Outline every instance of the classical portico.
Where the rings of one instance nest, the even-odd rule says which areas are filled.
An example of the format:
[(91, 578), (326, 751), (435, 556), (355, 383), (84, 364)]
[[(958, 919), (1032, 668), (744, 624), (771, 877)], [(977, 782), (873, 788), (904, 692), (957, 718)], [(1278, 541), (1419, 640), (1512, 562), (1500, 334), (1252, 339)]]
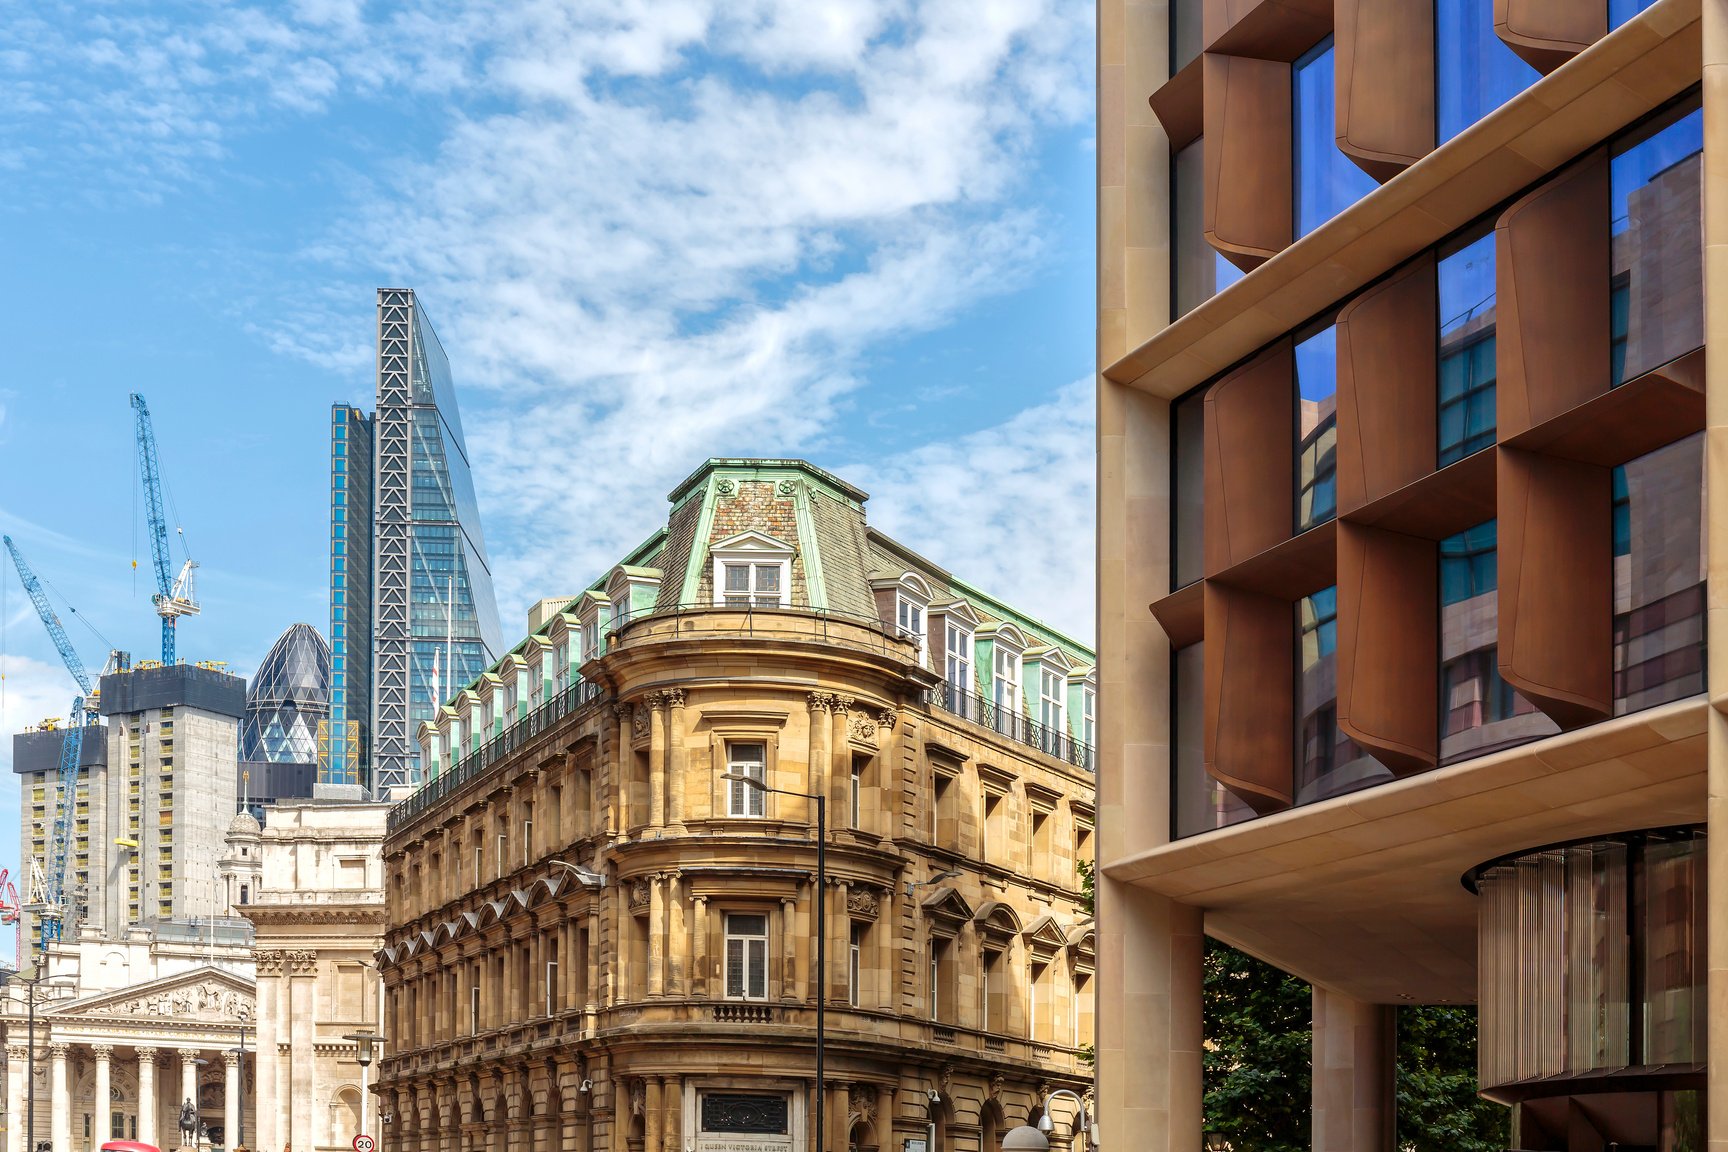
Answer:
[[(254, 1144), (255, 1122), (251, 1109), (241, 1107), (254, 1098), (256, 1042), (254, 981), (223, 968), (206, 965), (121, 989), (53, 1001), (38, 1008), (36, 1019), (36, 1139), (52, 1138), (56, 1152), (92, 1152), (108, 1139), (134, 1139), (170, 1150), (182, 1144), (177, 1124), (186, 1100), (196, 1103), (202, 1123), (199, 1144), (207, 1150)], [(9, 1128), (6, 1152), (26, 1152), (25, 1131), (28, 1024), (10, 1013), (6, 1021)]]

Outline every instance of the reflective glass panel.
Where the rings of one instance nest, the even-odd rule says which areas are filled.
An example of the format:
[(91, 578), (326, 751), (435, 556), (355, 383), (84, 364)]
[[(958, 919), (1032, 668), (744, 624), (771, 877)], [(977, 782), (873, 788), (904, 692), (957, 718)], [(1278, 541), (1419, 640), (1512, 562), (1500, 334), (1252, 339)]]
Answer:
[(1614, 571), (1614, 708), (1617, 715), (1701, 693), (1705, 686), (1703, 486), (1703, 433), (1698, 433), (1613, 469)]
[(1390, 771), (1356, 745), (1338, 726), (1336, 658), (1337, 638), (1337, 590), (1335, 586), (1300, 599), (1296, 605), (1298, 665), (1296, 803), (1303, 804), (1346, 793), (1393, 779)]
[(1172, 164), (1173, 196), (1173, 231), (1176, 256), (1175, 287), (1176, 317), (1184, 314), (1241, 278), (1243, 273), (1215, 250), (1205, 239), (1203, 211), (1203, 138), (1196, 140), (1174, 156)]
[(1618, 27), (1651, 5), (1656, 0), (1609, 0), (1608, 10), (1609, 16), (1609, 26), (1611, 30)]
[(1173, 405), (1174, 509), (1174, 588), (1181, 588), (1204, 575), (1203, 539), (1204, 493), (1203, 446), (1204, 424), (1203, 405), (1205, 392), (1201, 389)]
[(1202, 21), (1203, 0), (1172, 0), (1170, 7), (1172, 60), (1171, 75), (1175, 74), (1201, 54), (1203, 42)]
[(1253, 812), (1205, 771), (1203, 749), (1203, 700), (1204, 644), (1196, 643), (1175, 652), (1173, 670), (1175, 690), (1174, 724), (1175, 764), (1174, 782), (1175, 834), (1178, 838), (1194, 835), (1252, 818)]
[(1539, 79), (1539, 73), (1510, 50), (1495, 34), (1493, 0), (1437, 0), (1435, 7), (1437, 142), (1446, 142)]
[(1293, 153), (1295, 180), (1295, 235), (1300, 238), (1379, 186), (1376, 182), (1338, 149), (1336, 142), (1333, 38), (1329, 36), (1297, 60), (1293, 68)]
[(1295, 346), (1298, 395), (1297, 416), (1297, 488), (1296, 531), (1300, 532), (1336, 517), (1336, 485), (1336, 365), (1335, 328), (1328, 323), (1320, 332)]
[(1502, 679), (1497, 666), (1497, 521), (1490, 520), (1440, 542), (1441, 640), (1441, 764), (1467, 759), (1558, 732), (1557, 726)]
[(1439, 322), (1440, 326), (1438, 388), (1438, 467), (1444, 467), (1496, 442), (1496, 328), (1495, 241), (1492, 229), (1442, 255), (1438, 263)]
[(1612, 384), (1619, 385), (1703, 345), (1701, 201), (1702, 111), (1681, 108), (1659, 122), (1656, 128), (1614, 156), (1611, 162), (1612, 200)]

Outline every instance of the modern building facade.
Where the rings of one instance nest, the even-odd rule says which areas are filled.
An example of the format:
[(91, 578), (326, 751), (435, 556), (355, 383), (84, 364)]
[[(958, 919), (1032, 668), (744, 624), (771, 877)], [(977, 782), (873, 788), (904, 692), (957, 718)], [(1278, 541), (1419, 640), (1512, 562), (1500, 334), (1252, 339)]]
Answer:
[[(867, 525), (864, 492), (799, 460), (709, 460), (672, 493), (669, 522), (572, 601), (535, 607), (529, 635), (462, 688), (418, 732), (427, 783), (391, 812), (386, 842), (385, 1032), (392, 1038), (380, 1077), (385, 1146), (432, 1152), (554, 1147), (621, 1152), (756, 1149), (995, 1149), (1009, 1128), (1035, 1120), (1050, 1089), (1088, 1090), (1095, 945), (1076, 862), (1092, 854), (1094, 682), (1091, 651), (931, 563)], [(817, 1003), (826, 1005), (826, 1084), (816, 1083), (813, 1053)], [(815, 795), (826, 801), (825, 877), (819, 874)], [(827, 1131), (813, 1130), (819, 1090)]]
[[(102, 748), (100, 758), (86, 751), (76, 786), (67, 871), (69, 917), (63, 930), (69, 940), (87, 923), (112, 938), (121, 938), (128, 928), (154, 919), (210, 916), (220, 911), (213, 870), (238, 793), (237, 768), (240, 723), (246, 709), (245, 681), (215, 668), (181, 664), (140, 666), (102, 677), (100, 701), (106, 725), (89, 729), (84, 743)], [(55, 814), (63, 799), (58, 781), (57, 744), (52, 762), (42, 755), (47, 745), (31, 754), (14, 756), (22, 790), (20, 838), (22, 867), (48, 868)], [(40, 927), (36, 913), (26, 912), (27, 951), (19, 965), (33, 963)], [(32, 750), (24, 736), (14, 749)]]
[(1728, 903), (1706, 900), (1708, 872), (1728, 884), (1714, 798), (1728, 793), (1728, 730), (1708, 702), (1728, 688), (1706, 658), (1713, 507), (1728, 497), (1713, 445), (1728, 414), (1728, 368), (1707, 369), (1709, 251), (1728, 189), (1707, 175), (1725, 138), (1708, 80), (1728, 39), (1728, 9), (1684, 0), (1571, 4), (1346, 0), (1320, 6), (1180, 0), (1166, 8), (1101, 0), (1099, 11), (1099, 617), (1101, 694), (1099, 1101), (1105, 1133), (1133, 1133), (1145, 1149), (1201, 1148), (1201, 937), (1224, 939), (1314, 985), (1314, 1147), (1377, 1152), (1394, 1147), (1392, 1008), (1401, 1004), (1477, 1003), (1481, 1092), (1512, 1107), (1512, 1147), (1536, 1152), (1634, 1146), (1676, 1152), (1728, 1141), (1728, 1028), (1708, 1029), (1707, 989), (1728, 967)]
[(236, 817), (224, 866), (232, 914), (247, 917), (256, 926), (257, 1052), (256, 1104), (260, 1121), (248, 1146), (264, 1152), (341, 1152), (364, 1130), (379, 1138), (377, 1100), (366, 1101), (367, 1084), (351, 1034), (378, 1031), (381, 999), (375, 952), (383, 942), (384, 894), (381, 852), (387, 806), (378, 804), (309, 802), (270, 807), (262, 830), (247, 814)]
[(329, 718), (331, 654), (329, 645), (313, 626), (299, 622), (284, 632), (267, 653), (249, 685), (241, 741), (241, 758), (249, 762), (315, 764), (318, 756), (317, 733)]
[(332, 406), (332, 514), (331, 573), (332, 712), (320, 758), (321, 796), (358, 799), (365, 794), (384, 796), (419, 783), (421, 769), (413, 732), (454, 684), (465, 683), (500, 656), (503, 640), (450, 366), (431, 322), (411, 289), (378, 290), (377, 408), (371, 417), (344, 403)]

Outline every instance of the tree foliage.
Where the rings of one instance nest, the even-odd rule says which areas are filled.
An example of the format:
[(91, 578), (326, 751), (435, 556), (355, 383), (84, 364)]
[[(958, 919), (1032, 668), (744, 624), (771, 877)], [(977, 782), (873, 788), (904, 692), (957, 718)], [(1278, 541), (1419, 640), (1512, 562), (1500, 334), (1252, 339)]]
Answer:
[[(1310, 985), (1211, 938), (1206, 939), (1203, 997), (1205, 1048), (1203, 1059), (1205, 1128), (1223, 1134), (1234, 1152), (1306, 1152), (1310, 1147), (1312, 1041)], [(1509, 1110), (1476, 1095), (1476, 1016), (1473, 1007), (1411, 1006), (1398, 1009), (1397, 1133), (1400, 1152), (1495, 1152), (1508, 1146)]]

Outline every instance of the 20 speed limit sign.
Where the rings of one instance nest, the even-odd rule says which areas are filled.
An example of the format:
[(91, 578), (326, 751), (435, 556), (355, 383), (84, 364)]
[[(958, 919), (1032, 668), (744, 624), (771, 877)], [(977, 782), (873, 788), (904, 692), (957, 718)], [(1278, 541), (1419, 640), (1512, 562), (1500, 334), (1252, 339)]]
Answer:
[(365, 1134), (359, 1134), (354, 1137), (352, 1144), (354, 1152), (375, 1152), (376, 1142), (372, 1136)]

